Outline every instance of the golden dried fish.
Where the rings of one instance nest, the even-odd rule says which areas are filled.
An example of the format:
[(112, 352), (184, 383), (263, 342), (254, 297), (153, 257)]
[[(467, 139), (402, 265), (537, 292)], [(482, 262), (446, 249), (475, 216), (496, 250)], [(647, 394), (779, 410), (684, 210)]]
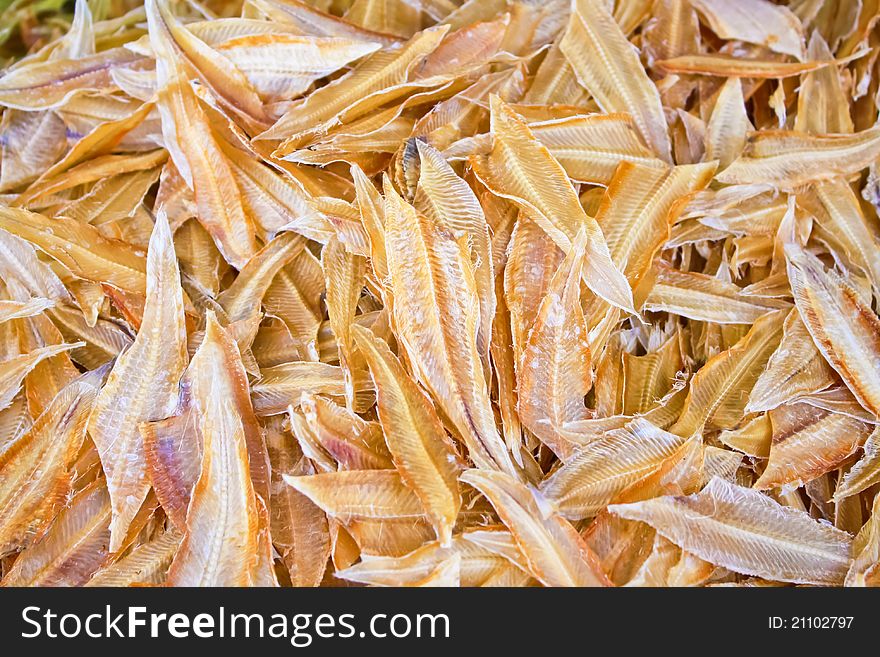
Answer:
[(799, 201), (816, 217), (814, 228), (819, 239), (829, 245), (837, 258), (843, 257), (868, 276), (875, 290), (875, 294), (880, 293), (880, 256), (878, 256), (878, 234), (863, 212), (859, 199), (848, 184), (840, 180), (833, 180), (815, 185), (799, 197)]
[(867, 489), (880, 481), (880, 444), (878, 444), (878, 429), (875, 428), (864, 442), (864, 451), (861, 457), (839, 481), (834, 494), (835, 501), (839, 503), (843, 499), (856, 495)]
[(268, 130), (260, 135), (261, 139), (286, 139), (276, 152), (277, 156), (287, 155), (302, 134), (321, 131), (340, 123), (349, 122), (380, 106), (414, 90), (429, 88), (437, 83), (431, 77), (423, 81), (411, 80), (412, 73), (419, 63), (438, 46), (448, 29), (439, 27), (430, 28), (415, 35), (405, 44), (376, 52), (348, 74), (311, 94), (293, 107)]
[(745, 294), (737, 285), (724, 282), (715, 277), (693, 272), (682, 272), (661, 262), (656, 268), (656, 277), (642, 309), (654, 312), (663, 311), (691, 319), (721, 324), (751, 324), (768, 312), (786, 306), (777, 300)]
[(737, 425), (742, 418), (748, 399), (748, 395), (780, 341), (785, 311), (771, 311), (759, 318), (745, 336), (732, 347), (709, 360), (696, 374), (690, 383), (688, 394), (680, 418), (669, 430), (673, 433), (687, 437), (707, 426), (711, 428), (728, 429)]
[(349, 408), (355, 408), (354, 372), (362, 362), (357, 358), (351, 330), (361, 292), (365, 282), (366, 266), (366, 259), (359, 255), (349, 253), (341, 242), (334, 236), (327, 243), (322, 250), (322, 268), (324, 272), (326, 292), (325, 301), (328, 310), (329, 320), (336, 340), (339, 357), (339, 362), (345, 378), (345, 396)]
[(544, 145), (572, 179), (585, 183), (606, 184), (610, 182), (618, 164), (624, 162), (664, 169), (667, 165), (646, 147), (630, 115), (620, 113), (583, 115), (529, 124), (536, 139)]
[(550, 283), (545, 296), (539, 307), (518, 367), (519, 404), (517, 409), (522, 423), (556, 453), (560, 453), (566, 424), (588, 419), (591, 414), (584, 405), (584, 398), (592, 386), (593, 378), (587, 325), (580, 302), (581, 273), (584, 263), (586, 233), (581, 231)]
[[(67, 154), (51, 167), (41, 176), (40, 180), (62, 178), (61, 174), (73, 169), (83, 169), (87, 159), (91, 158), (96, 161), (112, 161), (111, 154), (127, 134), (141, 125), (154, 109), (154, 103), (148, 102), (141, 105), (121, 118), (100, 123), (94, 129), (77, 141)], [(161, 152), (152, 154), (161, 162), (168, 156)], [(117, 172), (122, 173), (128, 170), (135, 170), (134, 166), (128, 167), (120, 167)], [(143, 159), (136, 156), (129, 158), (134, 162), (139, 162)]]
[(560, 49), (572, 67), (578, 79), (605, 112), (626, 112), (631, 115), (641, 135), (659, 158), (671, 163), (670, 144), (659, 93), (639, 61), (637, 53), (628, 41), (602, 0), (574, 0), (569, 25), (560, 45)]
[[(839, 133), (852, 133), (854, 128), (840, 73), (835, 67), (826, 67), (804, 75), (798, 95), (798, 103), (794, 126), (795, 130), (800, 130), (816, 134)], [(833, 55), (819, 31), (814, 31), (809, 39), (808, 56), (811, 60), (833, 61)]]
[(460, 585), (465, 587), (490, 585), (490, 582), (511, 570), (519, 570), (503, 557), (469, 540), (467, 536), (458, 535), (453, 537), (451, 545), (445, 549), (439, 542), (429, 543), (415, 551), (402, 557), (367, 557), (357, 564), (337, 573), (337, 576), (350, 581), (377, 586), (395, 586), (412, 585), (427, 578), (435, 569), (452, 555), (460, 556)]
[(852, 135), (813, 135), (784, 131), (764, 131), (750, 134), (743, 154), (716, 176), (716, 180), (729, 184), (771, 183), (787, 189), (812, 182), (855, 173), (866, 167), (880, 155), (880, 128), (872, 128)]
[(429, 400), (410, 378), (387, 346), (366, 329), (353, 325), (353, 336), (368, 365), (376, 387), (378, 412), (389, 450), (402, 479), (418, 496), (432, 522), (442, 545), (447, 546), (452, 542), (451, 533), (462, 501), (457, 480), (460, 467), (459, 458)]
[(180, 533), (170, 530), (162, 533), (158, 538), (138, 545), (128, 554), (114, 563), (101, 567), (84, 586), (92, 587), (132, 586), (139, 585), (160, 585), (165, 583), (168, 568), (179, 545), (181, 538)]
[(286, 265), (295, 258), (304, 246), (304, 239), (293, 233), (282, 233), (253, 255), (241, 269), (235, 279), (215, 300), (222, 307), (230, 324), (242, 321), (249, 323), (259, 316), (262, 299), (278, 273)]
[(517, 220), (510, 239), (508, 258), (504, 270), (504, 284), (506, 303), (510, 313), (510, 320), (514, 353), (514, 362), (517, 366), (527, 342), (541, 303), (546, 295), (549, 284), (563, 259), (564, 254), (538, 225), (521, 214)]
[(72, 497), (67, 507), (63, 509), (43, 536), (19, 556), (0, 585), (12, 587), (35, 586), (47, 587), (56, 586), (81, 586), (86, 584), (107, 556), (110, 537), (110, 522), (111, 514), (110, 499), (104, 481), (99, 479)]
[(877, 586), (880, 582), (880, 572), (878, 572), (878, 564), (880, 564), (880, 496), (875, 496), (871, 512), (871, 517), (858, 534), (853, 543), (854, 558), (846, 577), (845, 586)]
[(255, 0), (256, 5), (277, 21), (288, 22), (304, 33), (330, 37), (344, 37), (368, 42), (372, 41), (380, 43), (384, 46), (390, 45), (400, 40), (394, 36), (363, 28), (347, 20), (339, 18), (323, 11), (302, 0)]
[(491, 153), (486, 159), (471, 158), (471, 164), (480, 179), (496, 195), (512, 200), (536, 222), (562, 250), (568, 252), (581, 227), (586, 228), (588, 255), (584, 269), (584, 280), (593, 292), (610, 303), (626, 311), (633, 312), (632, 292), (623, 275), (612, 262), (602, 231), (594, 219), (585, 213), (565, 171), (544, 146), (537, 141), (523, 119), (498, 97), (493, 95), (491, 102), (494, 145)]
[[(186, 531), (168, 573), (168, 584), (193, 586), (244, 585), (267, 586), (276, 582), (271, 567), (271, 545), (269, 537), (269, 515), (265, 501), (268, 496), (268, 456), (255, 419), (246, 416), (250, 401), (241, 399), (238, 381), (245, 377), (241, 364), (230, 363), (231, 352), (238, 353), (235, 344), (219, 325), (210, 314), (205, 338), (190, 363), (192, 392), (198, 418), (199, 432), (203, 438), (201, 468), (186, 515)], [(217, 523), (218, 513), (224, 519)]]
[(482, 362), (478, 352), (477, 334), (480, 308), (471, 262), (465, 238), (457, 238), (450, 228), (427, 219), (390, 189), (386, 193), (384, 210), (386, 247), (391, 286), (394, 296), (393, 315), (399, 339), (415, 369), (419, 381), (426, 385), (467, 446), (471, 460), (480, 466), (515, 473), (514, 463), (496, 427)]
[(666, 59), (699, 51), (701, 38), (698, 18), (690, 0), (660, 0), (654, 4), (653, 16), (645, 26), (643, 31), (646, 52), (651, 60)]
[(134, 342), (116, 361), (96, 401), (89, 420), (90, 433), (100, 454), (113, 507), (110, 550), (115, 552), (119, 548), (131, 522), (144, 501), (150, 488), (143, 444), (138, 428), (139, 423), (162, 419), (172, 414), (177, 404), (178, 384), (186, 365), (187, 356), (183, 296), (170, 228), (164, 214), (157, 217), (147, 256), (147, 296), (143, 321)]
[(758, 412), (771, 410), (804, 394), (817, 392), (831, 386), (834, 382), (833, 372), (814, 344), (796, 308), (791, 310), (783, 327), (783, 336), (779, 346), (770, 358), (765, 369), (761, 374), (751, 392), (745, 412)]
[(658, 401), (663, 399), (678, 383), (684, 370), (683, 351), (680, 333), (676, 332), (655, 350), (640, 356), (629, 353), (623, 353), (623, 373), (624, 379), (623, 410), (624, 414), (640, 414), (650, 411)]
[(85, 437), (87, 419), (97, 392), (92, 375), (86, 375), (87, 379), (79, 379), (66, 386), (36, 420), (31, 428), (7, 447), (0, 455), (0, 552), (6, 555), (39, 535), (63, 507), (71, 486), (71, 468)]
[(487, 497), (512, 533), (518, 547), (526, 561), (530, 572), (547, 586), (608, 586), (610, 582), (601, 570), (597, 557), (568, 522), (555, 512), (542, 512), (539, 506), (538, 493), (531, 491), (515, 479), (503, 473), (484, 470), (469, 470), (461, 476), (462, 481), (475, 487)]
[[(750, 59), (717, 53), (684, 55), (654, 62), (656, 67), (669, 74), (683, 74), (725, 77), (772, 79), (792, 77), (836, 65), (837, 61), (784, 62), (771, 59)], [(857, 55), (862, 56), (864, 52)]]
[(381, 520), (411, 522), (424, 516), (422, 502), (403, 482), (400, 475), (394, 470), (363, 470), (359, 471), (343, 471), (303, 476), (284, 475), (285, 482), (310, 499), (328, 514), (346, 524), (362, 520)]
[(596, 220), (603, 232), (612, 260), (617, 268), (624, 273), (633, 289), (637, 288), (646, 274), (658, 249), (668, 240), (671, 226), (693, 195), (709, 183), (716, 168), (715, 163), (679, 166), (667, 169), (624, 163), (617, 168), (596, 213)]
[(804, 30), (800, 20), (789, 8), (771, 3), (764, 0), (741, 0), (736, 3), (730, 3), (723, 0), (692, 0), (693, 5), (707, 21), (711, 29), (722, 39), (738, 40), (765, 46), (775, 52), (790, 55), (798, 59), (803, 59), (805, 55)]
[[(219, 54), (180, 24), (170, 11), (165, 0), (146, 0), (145, 5), (151, 43), (161, 62), (159, 67), (168, 66), (167, 57), (171, 54), (169, 50), (173, 48), (175, 53), (181, 53), (195, 71), (200, 80), (210, 88), (225, 107), (253, 125), (261, 126), (269, 123), (259, 96), (244, 74), (227, 58)], [(160, 77), (167, 74), (160, 71)]]
[(15, 208), (1, 207), (0, 212), (0, 228), (26, 240), (67, 267), (76, 275), (86, 279), (109, 284), (126, 291), (142, 294), (146, 291), (146, 260), (142, 252), (128, 244), (106, 238), (93, 226), (68, 218), (51, 219), (43, 215)]
[(701, 558), (734, 571), (778, 581), (827, 585), (841, 585), (851, 561), (851, 537), (846, 533), (816, 521), (803, 512), (782, 506), (763, 494), (729, 483), (716, 477), (699, 493), (688, 496), (667, 496), (629, 504), (611, 505), (610, 511), (625, 518), (647, 522), (666, 538)]
[[(292, 361), (273, 367), (261, 369), (261, 379), (251, 386), (252, 401), (257, 415), (270, 415), (284, 413), (291, 404), (298, 405), (303, 392), (309, 392), (341, 398), (345, 396), (345, 381), (342, 368), (324, 363), (307, 361)], [(356, 393), (372, 390), (367, 373), (361, 372), (358, 379), (354, 381)]]
[(0, 105), (30, 111), (59, 107), (78, 94), (114, 91), (115, 87), (111, 77), (111, 70), (143, 67), (148, 63), (146, 59), (124, 48), (118, 47), (80, 58), (30, 62), (18, 66), (0, 78)]
[[(177, 415), (162, 420), (142, 423), (139, 427), (149, 479), (156, 498), (171, 522), (182, 531), (185, 527), (186, 510), (190, 500), (192, 490), (198, 477), (201, 458), (201, 438), (188, 394), (184, 393)], [(189, 383), (184, 379), (183, 384), (185, 390)]]
[(303, 393), (300, 402), (300, 409), (314, 437), (312, 448), (320, 450), (337, 462), (340, 469), (356, 470), (361, 469), (386, 469), (394, 467), (385, 442), (385, 436), (379, 423), (365, 420), (351, 410), (324, 397)]
[(28, 374), (34, 370), (40, 363), (59, 354), (67, 352), (79, 346), (84, 346), (83, 342), (73, 344), (65, 344), (51, 345), (33, 350), (0, 362), (0, 410), (4, 409), (10, 405), (15, 397), (21, 389), (22, 382)]
[(839, 275), (832, 271), (826, 271), (818, 259), (794, 244), (786, 244), (788, 273), (798, 311), (817, 348), (846, 384), (859, 403), (876, 416), (880, 415), (880, 370), (873, 356), (880, 347), (880, 320), (870, 307), (865, 304), (854, 289)]
[(604, 437), (587, 445), (565, 460), (564, 464), (543, 481), (540, 488), (541, 492), (553, 502), (563, 516), (573, 520), (590, 517), (603, 508), (622, 490), (660, 467), (662, 463), (684, 444), (685, 439), (657, 428), (644, 419), (635, 419), (624, 428), (608, 432)]
[(313, 587), (320, 585), (330, 553), (330, 536), (327, 518), (323, 511), (306, 497), (284, 482), (282, 474), (303, 475), (310, 473), (310, 466), (290, 439), (275, 428), (269, 428), (265, 436), (272, 470), (270, 504), (270, 526), (273, 545), (280, 554), (293, 586)]
[(380, 47), (379, 43), (348, 38), (332, 38), (287, 34), (242, 35), (225, 41), (217, 45), (217, 51), (231, 61), (233, 65), (245, 75), (266, 103), (291, 99), (308, 90), (313, 81), (320, 79), (342, 68), (348, 63), (373, 53)]
[(765, 458), (769, 456), (772, 437), (772, 427), (769, 414), (763, 413), (745, 421), (742, 425), (736, 428), (722, 431), (718, 438), (721, 443), (731, 448), (742, 452), (747, 455), (759, 458)]
[(766, 468), (754, 485), (756, 489), (762, 490), (794, 484), (800, 485), (833, 470), (852, 454), (867, 438), (871, 430), (869, 426), (843, 414), (837, 414), (802, 403), (780, 406), (769, 413), (772, 427), (772, 439)]
[(257, 250), (253, 217), (246, 212), (238, 185), (234, 178), (231, 165), (225, 156), (211, 127), (207, 116), (188, 81), (183, 76), (180, 63), (173, 59), (171, 48), (164, 36), (154, 31), (150, 34), (159, 52), (173, 61), (163, 61), (163, 66), (170, 68), (159, 91), (159, 107), (162, 118), (162, 130), (166, 147), (178, 171), (194, 194), (199, 220), (212, 236), (226, 259), (234, 266), (241, 267)]
[(6, 192), (31, 182), (45, 172), (66, 150), (66, 127), (63, 121), (54, 111), (23, 111), (7, 109), (3, 114), (0, 130), (2, 137), (0, 144), (0, 156), (4, 165), (0, 169), (0, 191)]
[(741, 154), (746, 144), (748, 133), (751, 129), (744, 98), (741, 81), (736, 78), (731, 78), (724, 83), (718, 95), (707, 125), (706, 142), (706, 158), (719, 160), (719, 169), (725, 169)]
[(485, 366), (488, 371), (488, 353), (491, 342), (492, 323), (496, 308), (494, 273), (489, 227), (479, 201), (465, 181), (459, 178), (437, 150), (417, 140), (416, 144), (419, 155), (419, 180), (414, 202), (416, 208), (434, 220), (449, 228), (457, 238), (467, 236), (473, 268), (475, 284), (479, 300), (480, 322), (477, 338), (479, 350)]

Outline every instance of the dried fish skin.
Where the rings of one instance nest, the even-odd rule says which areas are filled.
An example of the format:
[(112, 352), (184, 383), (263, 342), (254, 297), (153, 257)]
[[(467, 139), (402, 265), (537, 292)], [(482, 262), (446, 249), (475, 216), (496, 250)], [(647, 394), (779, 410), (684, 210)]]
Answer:
[(198, 478), (201, 461), (202, 438), (199, 432), (197, 419), (188, 390), (190, 385), (185, 376), (182, 383), (182, 393), (176, 415), (157, 421), (140, 423), (139, 430), (144, 447), (144, 453), (151, 485), (161, 506), (173, 524), (181, 531), (185, 529), (186, 513), (191, 497), (192, 490)]
[(39, 348), (32, 351), (0, 362), (0, 410), (7, 408), (21, 389), (22, 383), (26, 376), (31, 372), (42, 362), (55, 356), (69, 351), (78, 346), (83, 346), (83, 343), (53, 345)]
[(716, 180), (728, 184), (770, 183), (783, 188), (792, 188), (812, 182), (850, 175), (864, 169), (880, 155), (880, 128), (872, 128), (852, 135), (806, 135), (802, 133), (779, 131), (763, 131), (751, 134), (747, 141), (744, 153), (716, 176)]
[(730, 165), (742, 152), (745, 147), (748, 134), (752, 127), (749, 121), (741, 81), (737, 78), (729, 78), (720, 91), (707, 126), (706, 143), (706, 156), (710, 159), (718, 159), (721, 171)]
[(460, 585), (464, 587), (473, 586), (486, 586), (489, 582), (510, 570), (518, 570), (505, 558), (468, 540), (467, 535), (454, 536), (450, 548), (444, 548), (437, 542), (430, 543), (403, 557), (366, 557), (359, 563), (336, 573), (340, 578), (373, 586), (399, 586), (412, 585), (425, 579), (452, 554), (460, 557)]
[(800, 60), (805, 59), (804, 29), (799, 19), (789, 8), (761, 0), (745, 0), (733, 4), (718, 0), (693, 0), (693, 5), (706, 20), (713, 31), (723, 39), (738, 40), (765, 46), (775, 52), (790, 55)]
[(767, 313), (785, 306), (776, 300), (746, 294), (735, 284), (724, 282), (715, 277), (693, 272), (683, 272), (660, 262), (655, 268), (656, 274), (642, 309), (654, 312), (663, 311), (696, 320), (711, 322), (717, 324), (751, 324)]
[(276, 156), (284, 156), (293, 148), (284, 144), (295, 144), (304, 133), (324, 131), (341, 122), (343, 115), (348, 122), (410, 90), (429, 88), (436, 79), (416, 80), (412, 74), (423, 59), (437, 48), (449, 28), (435, 27), (419, 32), (406, 43), (378, 51), (369, 57), (349, 74), (320, 89), (293, 107), (270, 128), (260, 135), (259, 139), (285, 140), (276, 152)]
[(327, 518), (323, 511), (304, 496), (284, 482), (282, 473), (300, 475), (310, 474), (313, 468), (288, 436), (271, 426), (267, 430), (266, 439), (272, 471), (270, 499), (270, 530), (273, 546), (279, 552), (293, 586), (312, 587), (319, 586), (324, 576), (331, 549), (330, 531)]
[(113, 69), (141, 68), (147, 64), (147, 60), (125, 48), (119, 47), (76, 59), (38, 61), (17, 67), (0, 78), (0, 105), (27, 111), (51, 109), (64, 105), (72, 96), (89, 92), (107, 92), (116, 89), (110, 75)]
[(880, 563), (880, 518), (880, 497), (875, 496), (871, 511), (871, 516), (855, 538), (853, 547), (855, 556), (846, 577), (845, 586), (878, 586), (878, 563)]
[(419, 180), (414, 200), (415, 206), (433, 219), (450, 228), (457, 237), (466, 236), (468, 240), (474, 275), (474, 280), (480, 302), (480, 322), (478, 330), (478, 346), (486, 371), (489, 367), (488, 353), (491, 342), (492, 323), (496, 306), (493, 261), (489, 226), (479, 201), (466, 182), (459, 177), (438, 151), (418, 140), (416, 144), (419, 155)]
[(764, 79), (776, 79), (792, 77), (822, 69), (838, 63), (834, 61), (794, 62), (783, 62), (773, 59), (754, 59), (737, 57), (721, 53), (700, 54), (684, 55), (664, 60), (658, 60), (654, 64), (657, 68), (669, 74), (686, 74), (704, 76), (730, 77)]
[[(254, 411), (261, 416), (285, 413), (291, 404), (297, 405), (304, 391), (336, 397), (345, 397), (345, 380), (341, 368), (321, 362), (303, 361), (292, 361), (273, 367), (262, 369), (260, 380), (250, 387)], [(361, 392), (373, 389), (365, 375), (365, 380), (357, 384), (356, 391)]]
[(880, 447), (878, 430), (875, 428), (864, 442), (864, 451), (861, 457), (839, 481), (834, 494), (835, 502), (860, 493), (880, 481)]
[(174, 531), (165, 531), (156, 539), (136, 546), (130, 553), (118, 561), (101, 567), (84, 586), (91, 587), (101, 587), (147, 585), (164, 585), (168, 569), (181, 540), (180, 534)]
[(781, 339), (785, 311), (771, 311), (757, 320), (748, 333), (732, 347), (711, 359), (697, 373), (690, 382), (688, 394), (680, 418), (669, 430), (673, 433), (686, 437), (707, 427), (725, 429), (734, 428), (742, 418), (749, 393)]
[(357, 521), (382, 520), (411, 522), (424, 516), (422, 503), (412, 490), (405, 486), (396, 470), (365, 470), (361, 471), (342, 471), (303, 476), (284, 476), (285, 482), (310, 499), (328, 514), (346, 524)]
[(708, 185), (716, 169), (715, 163), (677, 166), (671, 169), (647, 168), (636, 164), (624, 163), (617, 168), (596, 213), (596, 220), (602, 230), (613, 262), (627, 278), (632, 288), (636, 290), (647, 273), (658, 250), (669, 238), (670, 228), (694, 194)]
[(0, 228), (27, 241), (57, 260), (80, 277), (112, 285), (126, 291), (142, 294), (146, 291), (146, 263), (143, 254), (129, 244), (104, 237), (96, 227), (66, 218), (51, 219), (43, 215), (16, 208), (0, 207)]
[(751, 392), (745, 411), (751, 413), (771, 410), (804, 394), (817, 392), (834, 384), (833, 371), (816, 348), (796, 308), (789, 313), (783, 328), (783, 336), (779, 346), (770, 358), (764, 372), (760, 375)]
[(655, 155), (645, 144), (631, 116), (623, 113), (581, 115), (529, 124), (536, 139), (544, 145), (572, 179), (580, 182), (607, 185), (621, 161), (639, 165), (665, 169), (667, 164)]
[(103, 481), (99, 479), (72, 497), (68, 506), (64, 508), (44, 535), (20, 555), (0, 584), (5, 587), (38, 587), (83, 586), (107, 557), (107, 546), (109, 542), (111, 512), (109, 495)]

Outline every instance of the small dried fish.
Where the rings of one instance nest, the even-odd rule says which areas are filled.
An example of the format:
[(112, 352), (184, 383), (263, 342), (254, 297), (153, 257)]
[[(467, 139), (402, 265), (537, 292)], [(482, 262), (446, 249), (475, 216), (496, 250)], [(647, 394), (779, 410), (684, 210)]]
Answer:
[(178, 384), (186, 365), (187, 356), (183, 296), (170, 228), (164, 215), (159, 214), (154, 228), (147, 259), (147, 299), (140, 329), (132, 345), (116, 360), (105, 385), (98, 395), (89, 420), (90, 433), (100, 455), (113, 507), (110, 550), (115, 552), (119, 548), (131, 522), (145, 500), (150, 488), (143, 444), (138, 428), (140, 423), (162, 419), (172, 414), (177, 404)]
[(689, 496), (670, 496), (629, 504), (611, 505), (610, 511), (625, 518), (646, 522), (674, 543), (708, 561), (742, 573), (779, 581), (825, 585), (842, 584), (850, 563), (851, 537), (846, 533), (815, 521), (803, 512), (782, 506), (763, 494), (728, 483), (716, 477), (699, 493)]
[(0, 115), (0, 584), (30, 586), (579, 586), (878, 585), (880, 452), (880, 122), (879, 0), (283, 0), (36, 3), (27, 0), (3, 13)]

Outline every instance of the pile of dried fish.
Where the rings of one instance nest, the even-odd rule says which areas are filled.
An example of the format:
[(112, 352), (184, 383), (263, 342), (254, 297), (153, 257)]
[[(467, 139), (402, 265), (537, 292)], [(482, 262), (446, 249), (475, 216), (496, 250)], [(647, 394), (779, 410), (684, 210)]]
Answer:
[(68, 29), (35, 41), (0, 76), (0, 574), (3, 585), (288, 585), (519, 586), (880, 585), (880, 241), (880, 149), (877, 0), (244, 0), (105, 0), (99, 15), (79, 0)]

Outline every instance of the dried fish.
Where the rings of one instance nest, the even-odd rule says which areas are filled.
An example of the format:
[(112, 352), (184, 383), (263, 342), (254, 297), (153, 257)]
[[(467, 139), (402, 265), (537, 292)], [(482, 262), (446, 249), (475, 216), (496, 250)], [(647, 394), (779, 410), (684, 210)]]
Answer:
[(484, 470), (470, 470), (462, 475), (462, 481), (475, 487), (486, 495), (510, 530), (532, 574), (547, 586), (605, 586), (611, 584), (600, 568), (597, 558), (569, 523), (556, 513), (544, 513), (540, 509), (536, 493), (506, 474)]
[(461, 502), (457, 479), (459, 467), (457, 454), (430, 402), (409, 377), (389, 349), (364, 328), (354, 325), (354, 337), (368, 364), (376, 386), (378, 413), (390, 452), (403, 480), (419, 497), (432, 520), (442, 545), (447, 546), (451, 541), (451, 534)]
[(878, 585), (880, 389), (880, 124), (878, 0), (331, 0), (77, 2), (12, 3), (0, 30), (0, 354), (0, 584), (98, 586), (577, 586)]
[(134, 343), (115, 361), (107, 382), (98, 395), (89, 420), (90, 433), (100, 454), (113, 507), (110, 550), (115, 551), (119, 548), (131, 522), (145, 500), (150, 488), (143, 444), (138, 428), (139, 423), (162, 419), (172, 414), (177, 404), (178, 384), (186, 365), (186, 334), (182, 292), (170, 228), (164, 215), (160, 214), (155, 224), (147, 259), (147, 299), (142, 323)]
[(625, 518), (647, 522), (668, 539), (705, 560), (739, 572), (778, 581), (831, 585), (842, 583), (850, 563), (851, 538), (846, 533), (815, 521), (803, 512), (782, 506), (763, 494), (728, 483), (716, 476), (701, 492), (694, 495), (662, 497), (630, 504), (612, 505), (610, 511)]

